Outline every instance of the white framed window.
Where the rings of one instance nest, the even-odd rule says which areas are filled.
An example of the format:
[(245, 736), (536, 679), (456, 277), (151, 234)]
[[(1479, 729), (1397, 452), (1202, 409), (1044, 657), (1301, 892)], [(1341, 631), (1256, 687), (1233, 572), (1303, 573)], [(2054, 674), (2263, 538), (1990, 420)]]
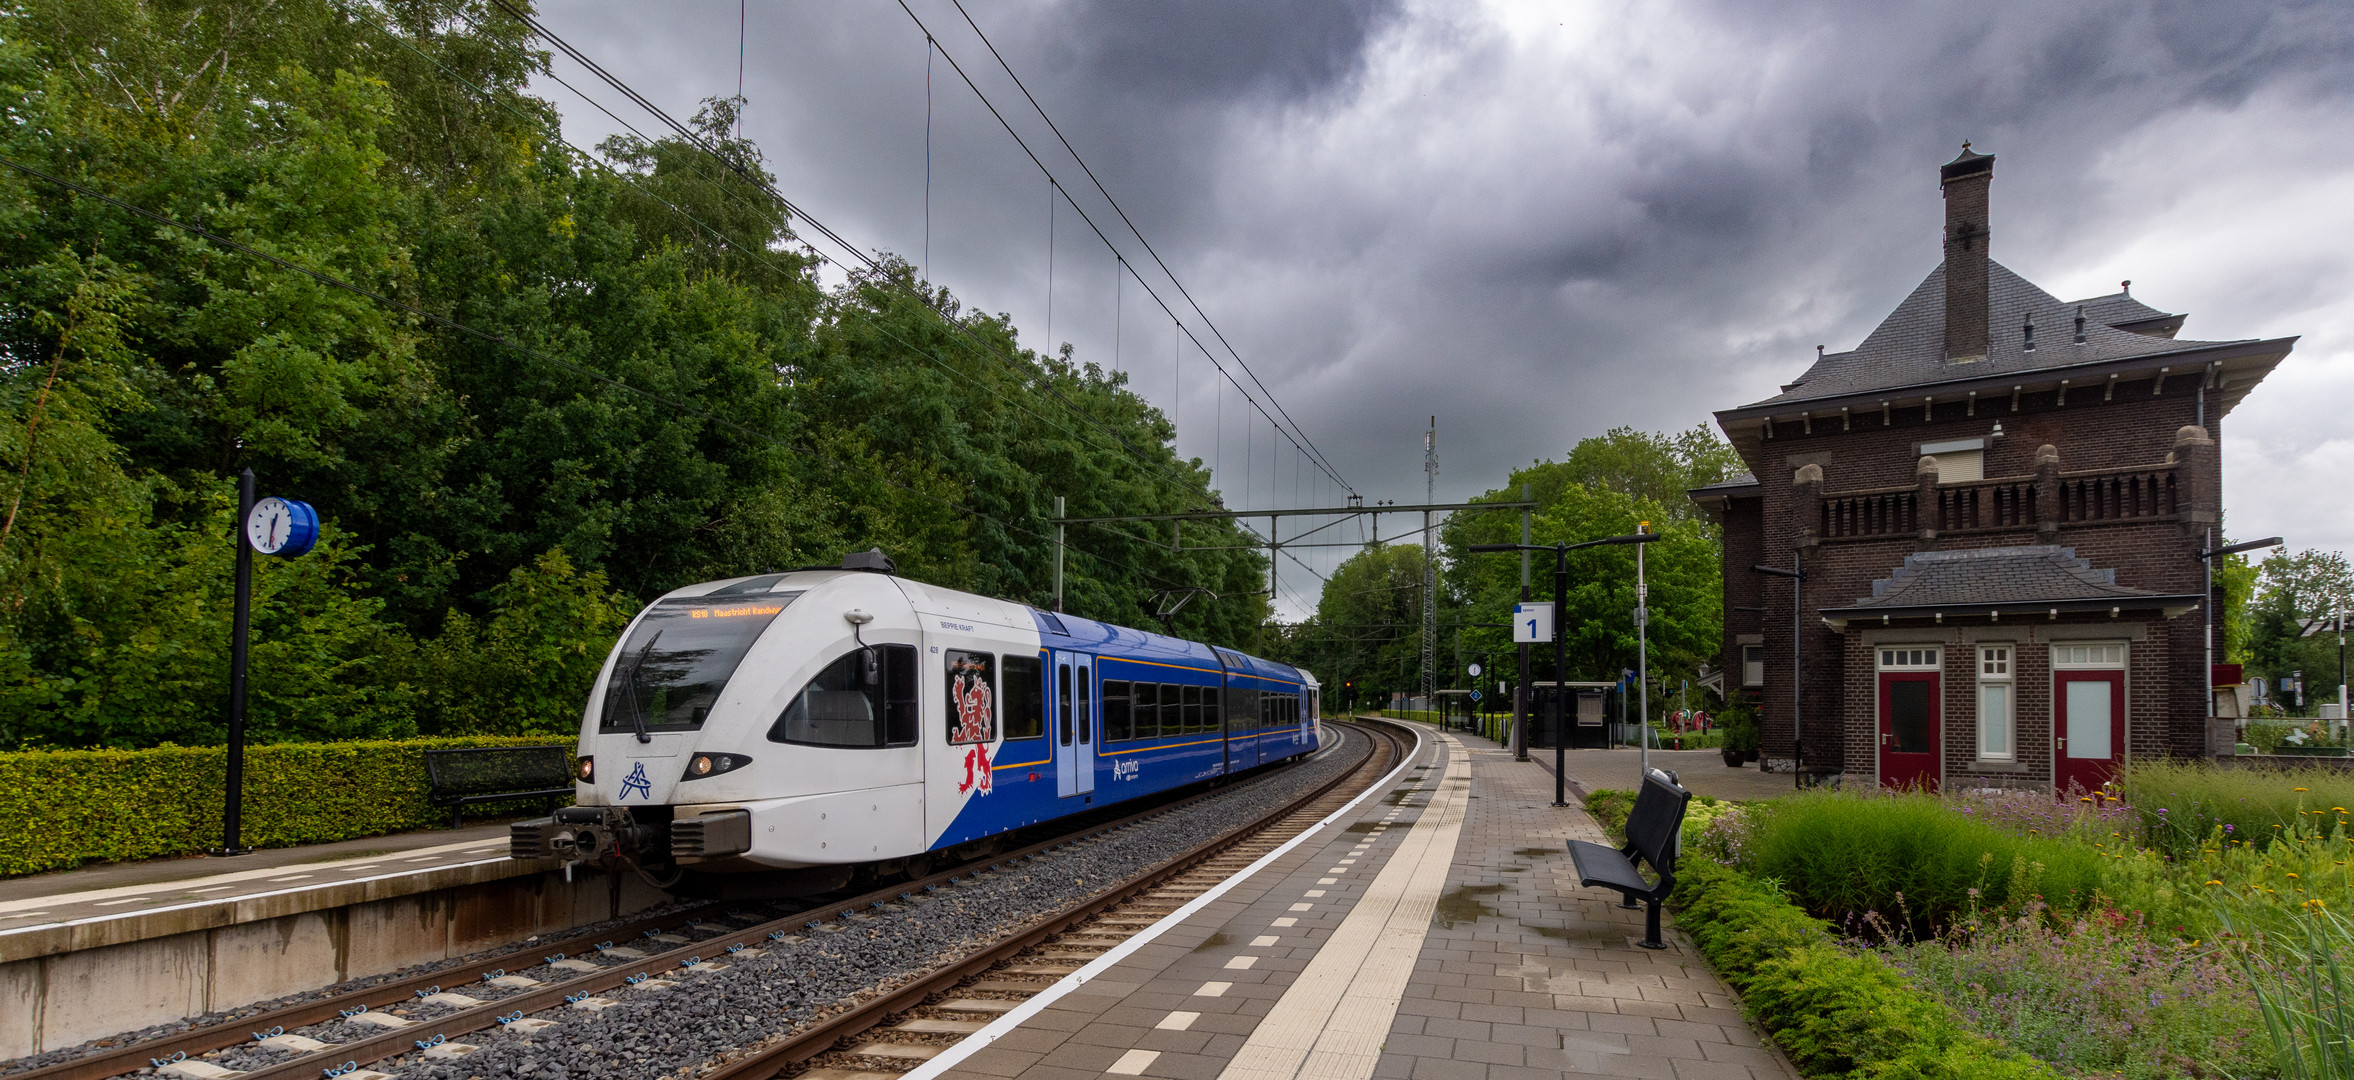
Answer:
[(1935, 670), (1941, 667), (1941, 650), (1934, 646), (1883, 646), (1878, 651), (1878, 666), (1880, 670)]
[(1750, 687), (1762, 686), (1764, 682), (1764, 647), (1760, 645), (1744, 645), (1740, 647), (1742, 681), (1742, 685)]
[(2008, 761), (2015, 757), (2015, 704), (2013, 670), (2013, 647), (2007, 644), (1995, 645), (1978, 646), (1977, 700), (1978, 704), (1978, 755), (1981, 760)]
[(2116, 669), (2125, 667), (2125, 645), (2118, 643), (2071, 644), (2055, 644), (2052, 648), (2052, 663), (2054, 668), (2077, 669)]

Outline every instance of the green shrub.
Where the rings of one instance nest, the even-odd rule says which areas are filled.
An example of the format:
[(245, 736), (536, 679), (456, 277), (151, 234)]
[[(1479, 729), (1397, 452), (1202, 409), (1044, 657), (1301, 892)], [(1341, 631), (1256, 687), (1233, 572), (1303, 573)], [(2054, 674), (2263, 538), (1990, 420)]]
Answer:
[(2106, 907), (2056, 923), (2039, 910), (1957, 928), (1936, 939), (1882, 945), (1881, 957), (1959, 1010), (1978, 1030), (2077, 1075), (2143, 1080), (2259, 1075), (2270, 1056), (2251, 983), (2222, 950), (2157, 933), (2138, 915)]
[(1682, 865), (1673, 904), (1678, 910), (1678, 926), (1689, 933), (1720, 975), (1742, 995), (1744, 1006), (1807, 1075), (1917, 1080), (2056, 1080), (2058, 1074), (2047, 1065), (1969, 1030), (1959, 1014), (1871, 953), (1850, 951), (1833, 941), (1829, 926), (1791, 905), (1774, 882), (1758, 880), (1706, 859), (1693, 859)]
[(2037, 898), (2057, 910), (2074, 910), (2093, 898), (2101, 883), (2103, 855), (2082, 844), (2012, 835), (1947, 809), (1935, 796), (1814, 792), (1751, 806), (1745, 814), (1747, 871), (1780, 881), (1814, 913), (1841, 921), (1877, 913), (1885, 923), (1922, 936), (1976, 907), (2017, 909)]
[[(195, 853), (221, 843), (226, 751), (224, 747), (165, 747), (143, 750), (0, 752), (0, 875), (19, 875), (76, 866), (89, 861), (120, 861)], [(251, 847), (278, 847), (343, 840), (446, 825), (450, 811), (427, 804), (426, 749), (546, 744), (549, 739), (470, 737), (420, 740), (272, 744), (246, 748), (241, 840)]]
[(1759, 748), (1760, 740), (1753, 711), (1745, 706), (1734, 706), (1726, 709), (1718, 718), (1719, 729), (1725, 734), (1724, 748), (1748, 752)]
[(2259, 754), (2272, 754), (2286, 738), (2290, 732), (2297, 729), (2297, 724), (2283, 721), (2270, 722), (2250, 722), (2243, 727), (2241, 739)]
[(1596, 789), (1588, 794), (1585, 800), (1585, 808), (1612, 837), (1623, 836), (1624, 824), (1632, 809), (1635, 799), (1635, 792), (1615, 789)]
[(2136, 763), (2120, 784), (2121, 795), (2139, 817), (2142, 843), (2173, 857), (2197, 852), (2219, 830), (2232, 839), (2261, 846), (2280, 835), (2328, 829), (2343, 808), (2354, 807), (2354, 776), (2318, 764), (2283, 767), (2222, 767), (2206, 763), (2157, 760)]

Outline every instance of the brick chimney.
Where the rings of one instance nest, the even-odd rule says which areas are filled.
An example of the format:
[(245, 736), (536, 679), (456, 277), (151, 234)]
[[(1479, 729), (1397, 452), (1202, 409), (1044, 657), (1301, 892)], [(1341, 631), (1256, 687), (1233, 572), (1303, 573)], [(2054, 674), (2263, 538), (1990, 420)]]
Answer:
[(1944, 241), (1945, 322), (1945, 357), (1948, 363), (1966, 363), (1985, 360), (1989, 350), (1989, 190), (1995, 156), (1973, 153), (1966, 142), (1959, 156), (1941, 167), (1941, 187), (1946, 206)]

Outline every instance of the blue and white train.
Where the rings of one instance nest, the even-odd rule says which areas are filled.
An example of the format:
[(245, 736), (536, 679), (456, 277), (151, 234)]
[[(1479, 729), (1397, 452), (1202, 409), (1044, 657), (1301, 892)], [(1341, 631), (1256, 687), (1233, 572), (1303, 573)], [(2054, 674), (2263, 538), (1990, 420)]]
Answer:
[(636, 869), (660, 887), (706, 895), (784, 895), (841, 888), (855, 873), (924, 875), (938, 858), (988, 855), (1010, 830), (1307, 755), (1322, 744), (1318, 683), (1304, 671), (1229, 650), (905, 580), (878, 551), (852, 555), (841, 566), (704, 583), (667, 593), (635, 617), (606, 661), (583, 715), (575, 807), (512, 826), (512, 855)]

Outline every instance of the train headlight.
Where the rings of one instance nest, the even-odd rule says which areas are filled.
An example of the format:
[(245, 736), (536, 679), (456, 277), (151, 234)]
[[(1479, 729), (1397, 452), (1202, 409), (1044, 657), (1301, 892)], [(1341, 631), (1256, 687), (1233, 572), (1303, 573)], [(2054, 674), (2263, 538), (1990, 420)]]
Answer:
[(690, 781), (714, 776), (740, 768), (750, 763), (751, 759), (746, 755), (725, 753), (707, 753), (694, 755), (688, 762), (682, 779)]
[(578, 758), (578, 774), (581, 782), (594, 783), (594, 768), (592, 756), (584, 755)]

